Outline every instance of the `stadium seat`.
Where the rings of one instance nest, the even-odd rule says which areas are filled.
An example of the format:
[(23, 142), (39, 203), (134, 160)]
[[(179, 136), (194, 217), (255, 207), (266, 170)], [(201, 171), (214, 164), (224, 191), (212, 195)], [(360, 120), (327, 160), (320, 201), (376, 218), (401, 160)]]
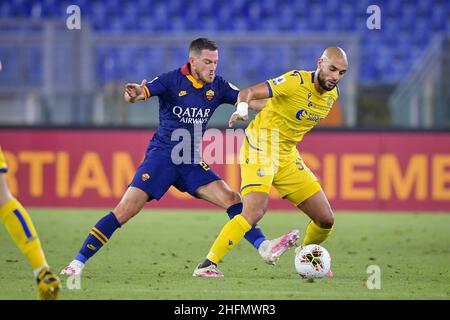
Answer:
[(1, 4), (0, 2), (0, 17), (5, 18), (9, 18), (13, 17), (12, 11), (12, 7), (10, 3), (6, 2), (2, 2)]
[(41, 48), (36, 46), (28, 48), (26, 51), (26, 67), (28, 71), (27, 76), (24, 80), (27, 82), (27, 85), (34, 86), (42, 84), (43, 71), (42, 70), (42, 52)]
[[(95, 0), (60, 1), (56, 0), (11, 0), (0, 2), (0, 18), (27, 18), (31, 19), (65, 17), (67, 6), (73, 3), (79, 5), (82, 11), (83, 18), (91, 22), (94, 31), (123, 35), (128, 32), (161, 32), (176, 34), (183, 32), (229, 32), (237, 34), (244, 32), (258, 32), (271, 33), (279, 31), (296, 32), (354, 32), (359, 35), (364, 49), (364, 60), (369, 66), (365, 68), (359, 68), (362, 81), (373, 81), (383, 79), (390, 81), (396, 78), (396, 74), (407, 70), (419, 52), (423, 50), (436, 33), (450, 33), (446, 1), (436, 0), (431, 6), (428, 0), (404, 1), (381, 1), (377, 4), (382, 8), (382, 29), (374, 31), (366, 29), (367, 7), (373, 3), (369, 0), (353, 1), (327, 0), (323, 1), (313, 1), (301, 0), (297, 1), (279, 0), (256, 1), (236, 0), (221, 1), (205, 0), (153, 0), (136, 0), (132, 1), (112, 0), (107, 1)], [(129, 75), (129, 71), (121, 65), (130, 55), (135, 55), (131, 49), (122, 54), (115, 48), (96, 48), (97, 78), (101, 81), (117, 81)], [(264, 57), (271, 56), (271, 53), (263, 54), (256, 48), (242, 53), (247, 59), (236, 64), (253, 74), (258, 72), (258, 78), (267, 75), (263, 72), (273, 73), (272, 66), (265, 66)], [(43, 70), (36, 64), (27, 67), (30, 79), (41, 80)], [(143, 58), (139, 58), (137, 70), (148, 65), (147, 72), (159, 71), (160, 64), (154, 67)], [(176, 50), (175, 54), (170, 57), (175, 61), (185, 61), (185, 52)], [(17, 57), (10, 56), (12, 67), (4, 71), (9, 74), (18, 62)], [(314, 62), (314, 54), (310, 49), (303, 59)], [(29, 60), (40, 55), (32, 50), (26, 56)], [(395, 72), (387, 72), (393, 64), (397, 64)], [(284, 56), (288, 49), (280, 49), (279, 55)], [(380, 54), (377, 50), (380, 46), (384, 48)], [(153, 52), (155, 56), (162, 54)], [(404, 58), (399, 60), (399, 54)], [(23, 32), (29, 31), (24, 27)]]
[(15, 58), (16, 50), (12, 47), (0, 47), (0, 57), (2, 57), (2, 75), (0, 78), (0, 83), (7, 84), (16, 83), (21, 80), (19, 79), (20, 71), (19, 60)]

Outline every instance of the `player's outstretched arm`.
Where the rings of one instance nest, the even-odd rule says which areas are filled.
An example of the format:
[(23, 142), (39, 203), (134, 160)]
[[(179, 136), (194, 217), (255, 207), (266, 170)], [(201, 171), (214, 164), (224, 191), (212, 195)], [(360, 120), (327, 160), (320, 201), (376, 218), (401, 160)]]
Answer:
[(255, 110), (253, 111), (259, 112), (264, 108), (266, 104), (269, 99), (262, 99), (258, 100), (251, 100), (248, 105), (250, 109)]
[(265, 104), (259, 103), (255, 101), (271, 98), (270, 97), (270, 93), (268, 88), (265, 83), (261, 83), (254, 86), (241, 90), (238, 96), (237, 103), (237, 110), (231, 116), (229, 120), (229, 127), (232, 127), (236, 120), (240, 120), (244, 121), (248, 120), (248, 109), (250, 103), (250, 108), (259, 112), (264, 108)]
[(124, 97), (125, 101), (132, 103), (136, 102), (137, 101), (145, 100), (146, 98), (144, 91), (144, 88), (147, 82), (146, 78), (142, 80), (141, 84), (133, 83), (127, 83), (125, 87)]

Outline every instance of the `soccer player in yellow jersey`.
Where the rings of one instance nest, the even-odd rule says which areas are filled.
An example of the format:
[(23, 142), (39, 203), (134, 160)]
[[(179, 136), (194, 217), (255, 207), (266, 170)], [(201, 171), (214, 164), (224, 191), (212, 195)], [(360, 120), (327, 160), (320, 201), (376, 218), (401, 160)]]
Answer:
[(7, 230), (19, 248), (28, 259), (32, 267), (37, 281), (38, 293), (38, 297), (43, 300), (56, 300), (59, 294), (61, 285), (60, 281), (57, 276), (52, 273), (49, 268), (36, 231), (28, 213), (18, 200), (12, 196), (7, 184), (6, 175), (8, 168), (2, 151), (0, 146), (0, 218), (4, 223)]
[(292, 70), (279, 77), (243, 90), (239, 93), (237, 110), (229, 120), (230, 127), (237, 120), (247, 120), (248, 104), (254, 100), (268, 99), (266, 104), (245, 130), (246, 136), (240, 151), (241, 181), (241, 194), (243, 198), (243, 212), (237, 215), (224, 226), (211, 248), (206, 260), (194, 270), (194, 276), (211, 277), (223, 277), (222, 273), (217, 269), (217, 265), (224, 255), (238, 243), (246, 232), (263, 217), (267, 208), (270, 189), (272, 185), (279, 191), (280, 195), (308, 215), (310, 219), (302, 245), (319, 244), (326, 240), (332, 232), (334, 217), (330, 205), (315, 176), (303, 161), (296, 147), (306, 133), (312, 129), (320, 120), (326, 117), (334, 103), (339, 97), (338, 83), (347, 71), (348, 63), (345, 52), (339, 47), (328, 47), (318, 60), (316, 71)]

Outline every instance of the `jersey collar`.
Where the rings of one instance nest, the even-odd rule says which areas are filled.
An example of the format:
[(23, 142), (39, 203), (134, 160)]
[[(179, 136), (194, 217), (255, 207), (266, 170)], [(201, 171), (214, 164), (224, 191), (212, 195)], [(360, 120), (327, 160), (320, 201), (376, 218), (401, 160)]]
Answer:
[(192, 75), (190, 69), (190, 63), (187, 63), (181, 67), (181, 71), (182, 75), (186, 76), (187, 78), (192, 84), (194, 88), (199, 89), (203, 88), (204, 84), (203, 83), (196, 80)]

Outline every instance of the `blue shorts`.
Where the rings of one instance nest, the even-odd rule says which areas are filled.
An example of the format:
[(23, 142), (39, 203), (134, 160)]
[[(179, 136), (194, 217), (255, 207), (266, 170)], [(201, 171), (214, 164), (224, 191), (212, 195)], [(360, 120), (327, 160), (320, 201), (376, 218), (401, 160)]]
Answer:
[(147, 193), (151, 199), (159, 200), (167, 191), (172, 185), (182, 192), (187, 192), (193, 196), (198, 197), (195, 193), (198, 188), (211, 182), (222, 179), (204, 162), (197, 164), (181, 164), (177, 165), (173, 164), (169, 152), (162, 150), (153, 148), (148, 151), (144, 160), (138, 168), (130, 185), (140, 189)]

